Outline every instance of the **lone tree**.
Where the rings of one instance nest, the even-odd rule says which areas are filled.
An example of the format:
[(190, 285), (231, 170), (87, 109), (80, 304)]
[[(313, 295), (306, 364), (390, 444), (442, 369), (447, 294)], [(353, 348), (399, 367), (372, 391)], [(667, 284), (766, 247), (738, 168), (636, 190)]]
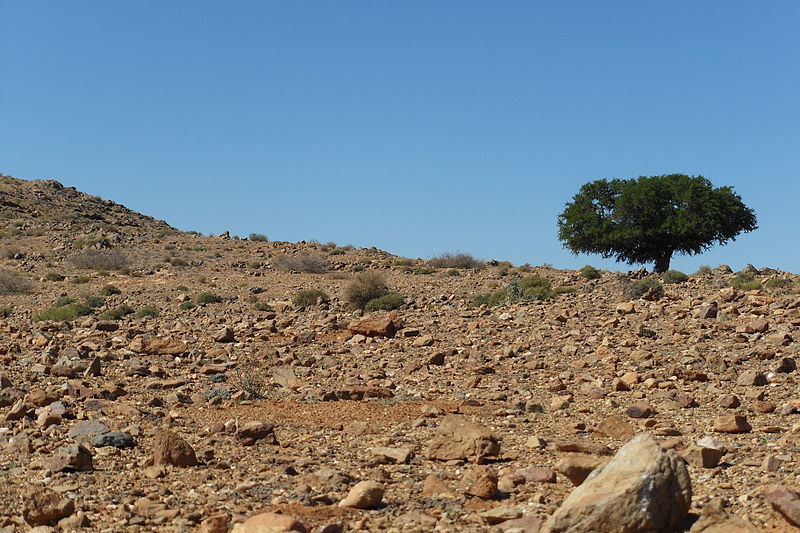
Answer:
[(624, 180), (597, 180), (584, 184), (558, 217), (559, 238), (572, 253), (596, 253), (632, 264), (654, 262), (654, 271), (660, 273), (668, 270), (672, 256), (676, 252), (692, 255), (701, 253), (715, 244), (724, 244), (742, 232), (749, 232), (758, 228), (755, 214), (730, 187), (714, 188), (710, 182), (701, 176), (691, 177), (681, 173)]

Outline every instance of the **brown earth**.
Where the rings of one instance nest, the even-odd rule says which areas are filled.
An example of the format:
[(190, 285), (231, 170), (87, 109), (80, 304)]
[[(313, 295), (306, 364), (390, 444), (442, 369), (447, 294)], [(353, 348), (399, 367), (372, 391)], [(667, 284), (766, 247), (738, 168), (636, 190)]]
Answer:
[[(261, 512), (279, 512), (297, 518), (310, 531), (393, 531), (500, 531), (514, 516), (548, 518), (574, 488), (560, 471), (550, 483), (550, 470), (577, 450), (604, 462), (635, 433), (647, 432), (688, 459), (693, 495), (686, 531), (708, 503), (762, 531), (792, 531), (787, 518), (771, 506), (763, 492), (772, 485), (796, 486), (800, 468), (800, 397), (797, 380), (800, 297), (792, 287), (732, 290), (732, 272), (722, 268), (665, 287), (664, 298), (631, 300), (623, 291), (639, 273), (606, 273), (591, 281), (572, 271), (537, 268), (430, 269), (425, 261), (403, 259), (382, 251), (311, 243), (262, 242), (182, 233), (159, 221), (50, 182), (28, 182), (0, 176), (0, 279), (25, 280), (0, 298), (0, 531), (26, 531), (25, 510), (35, 492), (54, 491), (53, 504), (75, 504), (52, 520), (58, 530), (117, 531), (212, 531), (208, 518), (224, 514), (229, 528)], [(500, 443), (500, 453), (483, 459), (490, 498), (474, 497), (475, 466), (464, 460), (436, 461), (425, 454), (444, 417), (455, 412), (485, 427)], [(362, 270), (379, 271), (406, 302), (398, 311), (399, 330), (390, 338), (355, 335), (347, 327), (363, 314), (349, 307), (343, 295), (354, 277)], [(473, 298), (533, 273), (546, 277), (554, 287), (573, 287), (551, 300), (493, 307), (473, 306)], [(158, 433), (166, 427), (195, 448), (196, 466), (150, 465)], [(61, 322), (32, 319), (66, 295), (79, 301), (104, 294), (87, 315)], [(72, 443), (82, 443), (93, 455), (93, 471), (50, 471), (48, 461)], [(382, 505), (368, 509), (337, 506), (357, 483), (377, 480), (385, 489)], [(135, 445), (100, 446), (89, 420), (134, 437)], [(284, 272), (285, 257), (316, 257), (326, 261), (323, 273)], [(291, 304), (294, 294), (304, 289), (322, 289), (332, 298), (305, 309)], [(255, 440), (236, 432), (250, 421), (274, 424), (274, 437)], [(93, 269), (75, 256), (116, 253), (114, 269)], [(137, 312), (152, 306), (158, 317), (127, 315), (113, 321), (99, 315), (125, 304)], [(764, 268), (753, 275), (762, 282), (797, 275)], [(186, 308), (200, 293), (215, 293), (222, 301)]]

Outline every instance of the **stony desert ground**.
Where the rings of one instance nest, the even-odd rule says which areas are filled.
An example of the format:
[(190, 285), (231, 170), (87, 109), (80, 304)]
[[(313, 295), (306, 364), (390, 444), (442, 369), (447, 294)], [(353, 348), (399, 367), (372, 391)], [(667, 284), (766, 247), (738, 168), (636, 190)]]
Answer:
[[(0, 193), (0, 531), (316, 531), (506, 531), (686, 531), (710, 533), (795, 530), (800, 521), (800, 413), (797, 371), (800, 301), (798, 277), (776, 268), (750, 267), (744, 276), (721, 266), (631, 297), (631, 285), (658, 276), (602, 271), (597, 279), (547, 266), (521, 267), (490, 260), (480, 268), (435, 268), (427, 260), (396, 257), (380, 250), (311, 242), (289, 243), (183, 233), (159, 221), (51, 181), (24, 181), (1, 176)], [(366, 272), (378, 272), (405, 303), (394, 311), (363, 312), (350, 305), (347, 289)], [(536, 274), (548, 280), (555, 292), (551, 299), (500, 305), (476, 305), (475, 298)], [(323, 290), (329, 297), (298, 303), (298, 291)]]

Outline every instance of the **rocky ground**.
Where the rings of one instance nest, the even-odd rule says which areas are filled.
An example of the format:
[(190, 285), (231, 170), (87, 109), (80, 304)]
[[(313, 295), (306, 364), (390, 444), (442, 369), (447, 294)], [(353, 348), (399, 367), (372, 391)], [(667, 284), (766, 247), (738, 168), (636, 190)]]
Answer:
[[(491, 264), (479, 269), (433, 269), (423, 260), (405, 260), (381, 251), (310, 243), (267, 242), (186, 234), (117, 206), (89, 221), (45, 211), (48, 204), (26, 203), (4, 188), (0, 302), (0, 531), (74, 531), (397, 531), (791, 531), (800, 521), (800, 497), (793, 491), (800, 473), (800, 403), (796, 367), (800, 301), (795, 282), (779, 288), (771, 279), (797, 279), (796, 275), (769, 269), (751, 272), (762, 288), (731, 288), (733, 273), (722, 267), (664, 287), (665, 295), (626, 296), (626, 287), (643, 273), (601, 273), (600, 279), (587, 279), (573, 271)], [(362, 271), (378, 271), (406, 303), (392, 313), (353, 311), (345, 296), (348, 285)], [(556, 287), (572, 287), (550, 300), (491, 307), (474, 305), (473, 298), (535, 272)], [(91, 305), (84, 315), (66, 321), (34, 320), (65, 296)], [(331, 299), (303, 307), (291, 303), (298, 290), (323, 289)], [(50, 182), (31, 182), (52, 197), (62, 189)], [(77, 194), (68, 213), (81, 212), (80, 201), (106, 203)], [(312, 263), (319, 274), (286, 270)], [(109, 265), (93, 264), (97, 257), (114, 259)], [(133, 312), (113, 314), (125, 304)]]

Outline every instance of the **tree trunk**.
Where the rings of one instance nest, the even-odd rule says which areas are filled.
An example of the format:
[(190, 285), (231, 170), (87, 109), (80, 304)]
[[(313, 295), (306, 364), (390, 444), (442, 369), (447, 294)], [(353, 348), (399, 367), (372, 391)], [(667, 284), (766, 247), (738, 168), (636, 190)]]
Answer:
[(659, 274), (664, 272), (668, 270), (673, 252), (671, 249), (662, 253), (655, 261), (654, 272)]

